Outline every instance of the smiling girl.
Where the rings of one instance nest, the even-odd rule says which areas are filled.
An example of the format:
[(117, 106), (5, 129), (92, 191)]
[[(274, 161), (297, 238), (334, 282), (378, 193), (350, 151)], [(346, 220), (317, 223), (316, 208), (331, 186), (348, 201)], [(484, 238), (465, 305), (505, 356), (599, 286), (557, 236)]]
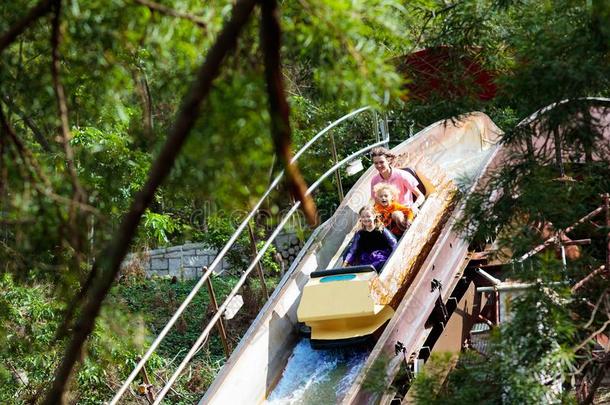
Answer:
[(357, 231), (352, 240), (349, 248), (344, 257), (343, 267), (351, 266), (355, 264), (364, 265), (372, 265), (379, 273), (397, 244), (397, 240), (389, 230), (385, 228), (377, 216), (373, 207), (369, 206), (364, 206), (359, 212), (359, 218), (361, 229)]

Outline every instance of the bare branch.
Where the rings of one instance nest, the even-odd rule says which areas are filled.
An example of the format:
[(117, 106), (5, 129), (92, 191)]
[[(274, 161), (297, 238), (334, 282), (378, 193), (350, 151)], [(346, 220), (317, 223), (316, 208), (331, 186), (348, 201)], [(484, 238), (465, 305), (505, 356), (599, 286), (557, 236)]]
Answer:
[(159, 155), (152, 166), (146, 183), (136, 196), (128, 212), (124, 215), (121, 225), (110, 244), (96, 259), (92, 271), (97, 271), (97, 276), (88, 293), (74, 328), (74, 333), (66, 348), (64, 356), (56, 371), (55, 378), (42, 404), (51, 405), (62, 403), (64, 392), (73, 369), (87, 338), (93, 329), (103, 301), (110, 289), (137, 229), (144, 211), (150, 204), (159, 186), (169, 173), (197, 118), (202, 103), (208, 96), (214, 79), (218, 76), (221, 64), (229, 52), (235, 48), (239, 34), (253, 11), (255, 0), (241, 0), (235, 4), (231, 18), (225, 25), (207, 56), (205, 61), (199, 70), (196, 80), (184, 100), (175, 122)]
[[(0, 108), (0, 126), (5, 135), (11, 140), (25, 165), (29, 166), (38, 177), (45, 185), (49, 190), (51, 186), (49, 179), (44, 174), (36, 161), (33, 157), (30, 152), (16, 135), (3, 112), (2, 108)], [(35, 183), (33, 176), (31, 181)]]
[(54, 0), (54, 12), (52, 20), (52, 33), (51, 37), (52, 57), (51, 71), (58, 107), (61, 129), (61, 138), (62, 144), (66, 158), (66, 165), (71, 178), (74, 194), (74, 201), (86, 202), (85, 193), (80, 184), (74, 162), (74, 154), (69, 142), (72, 138), (69, 126), (68, 111), (65, 95), (65, 91), (60, 79), (60, 64), (59, 45), (61, 41), (60, 22), (61, 4), (61, 0)]
[(302, 203), (302, 207), (309, 224), (314, 225), (317, 221), (316, 208), (312, 198), (306, 195), (307, 186), (296, 164), (291, 162), (292, 155), (291, 146), (291, 131), (289, 119), (289, 107), (286, 100), (281, 71), (280, 48), (280, 38), (281, 32), (277, 14), (277, 2), (273, 0), (261, 0), (262, 10), (261, 39), (264, 54), (265, 72), (269, 102), (269, 109), (271, 121), (271, 129), (277, 155), (286, 170), (288, 186), (292, 195)]
[[(19, 157), (23, 162), (34, 174), (29, 176), (34, 188), (41, 194), (55, 201), (66, 205), (73, 204), (72, 200), (60, 195), (56, 194), (53, 190), (51, 182), (45, 174), (30, 150), (24, 145), (22, 141), (18, 138), (13, 129), (9, 124), (1, 108), (0, 109), (0, 127), (2, 131), (14, 145)], [(100, 216), (100, 212), (95, 208), (85, 203), (79, 202), (78, 205), (79, 209)], [(39, 185), (34, 176), (36, 176), (44, 185)]]
[(80, 183), (75, 165), (74, 153), (71, 147), (70, 142), (72, 137), (69, 126), (68, 111), (64, 88), (60, 78), (60, 60), (59, 47), (61, 40), (60, 20), (62, 0), (54, 0), (53, 4), (54, 12), (52, 16), (51, 49), (51, 74), (57, 102), (61, 129), (60, 134), (61, 143), (64, 151), (66, 164), (73, 189), (72, 202), (69, 207), (67, 224), (69, 231), (66, 239), (74, 250), (73, 261), (72, 266), (75, 271), (79, 271), (81, 263), (84, 259), (84, 254), (86, 243), (86, 237), (83, 224), (83, 216), (79, 209), (79, 204), (87, 201), (87, 197), (85, 192)]
[(572, 372), (570, 372), (570, 375), (573, 376), (577, 376), (583, 373), (584, 370), (595, 361), (596, 361), (594, 357), (588, 357), (583, 363), (583, 364)]
[(4, 104), (8, 107), (11, 112), (18, 116), (24, 123), (32, 132), (36, 140), (42, 147), (46, 152), (50, 152), (51, 148), (46, 138), (42, 132), (30, 117), (29, 117), (16, 105), (12, 101), (9, 97), (5, 95), (3, 99)]
[(608, 369), (608, 364), (609, 363), (605, 362), (600, 370), (599, 370), (597, 375), (590, 387), (590, 390), (588, 395), (580, 405), (585, 405), (592, 404), (596, 393), (601, 383), (605, 376)]
[[(35, 190), (41, 194), (60, 204), (67, 206), (74, 204), (73, 200), (55, 193), (52, 189), (52, 186), (47, 178), (41, 170), (31, 153), (28, 149), (24, 147), (22, 143), (18, 143), (16, 147), (24, 164), (28, 164), (33, 166), (33, 170), (37, 177), (43, 181), (44, 185), (41, 185), (36, 182), (34, 177), (30, 177)], [(88, 212), (97, 216), (97, 217), (101, 217), (102, 213), (96, 208), (86, 203), (78, 202), (76, 205), (80, 210)]]
[[(531, 250), (527, 253), (521, 256), (517, 261), (521, 262), (534, 255), (538, 253), (544, 249), (552, 244), (557, 242), (559, 239), (557, 235), (549, 238), (541, 244), (537, 246)], [(597, 215), (603, 211), (605, 207), (600, 206), (568, 227), (562, 232), (565, 234), (569, 233), (581, 224), (589, 220)]]
[(206, 28), (206, 23), (201, 19), (197, 17), (187, 13), (179, 11), (155, 2), (148, 0), (133, 0), (139, 4), (148, 7), (152, 11), (156, 11), (166, 15), (183, 19), (187, 20), (192, 22), (201, 28)]
[(2, 53), (9, 45), (13, 43), (15, 39), (33, 23), (37, 20), (51, 11), (53, 0), (40, 0), (28, 13), (25, 17), (16, 23), (5, 33), (0, 38), (0, 53)]
[(585, 324), (583, 328), (586, 329), (590, 327), (594, 320), (596, 314), (599, 309), (602, 300), (606, 295), (608, 288), (606, 288), (599, 297), (592, 311), (589, 321)]
[(574, 293), (599, 274), (604, 272), (606, 269), (604, 265), (601, 266), (590, 273), (580, 281), (574, 285), (571, 289), (571, 292)]
[[(5, 164), (5, 154), (7, 143), (7, 136), (0, 136), (0, 199), (4, 199), (4, 193), (6, 185), (8, 181), (7, 177), (7, 170)], [(1, 107), (0, 109), (0, 114), (2, 114)]]
[(144, 132), (146, 137), (149, 138), (152, 136), (153, 126), (153, 118), (152, 99), (145, 71), (134, 70), (131, 74), (136, 85), (136, 91), (140, 97), (142, 104), (142, 123)]
[(591, 339), (592, 339), (600, 333), (604, 331), (609, 324), (610, 326), (610, 320), (608, 320), (598, 329), (591, 334), (580, 344), (574, 349), (575, 354), (576, 353), (585, 347)]

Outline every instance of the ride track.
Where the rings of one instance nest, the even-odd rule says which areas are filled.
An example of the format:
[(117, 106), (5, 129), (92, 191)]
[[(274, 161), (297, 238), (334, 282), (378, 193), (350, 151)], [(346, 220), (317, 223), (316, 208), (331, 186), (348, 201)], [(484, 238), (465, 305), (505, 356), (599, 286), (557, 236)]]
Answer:
[[(426, 201), (410, 229), (401, 240), (380, 276), (377, 293), (387, 302), (395, 307), (396, 313), (383, 332), (343, 399), (343, 403), (372, 403), (380, 399), (363, 389), (362, 384), (378, 359), (393, 359), (386, 364), (387, 382), (389, 386), (403, 359), (403, 355), (396, 356), (395, 345), (400, 341), (407, 356), (418, 351), (432, 328), (425, 325), (439, 298), (439, 290), (430, 289), (433, 278), (442, 285), (440, 292), (441, 299), (446, 302), (460, 278), (467, 262), (468, 243), (452, 230), (454, 222), (461, 212), (464, 198), (458, 198), (457, 182), (469, 176), (470, 184), (463, 191), (462, 196), (472, 190), (490, 167), (500, 158), (498, 142), (501, 132), (485, 114), (473, 113), (455, 121), (439, 121), (392, 149), (398, 156), (397, 166), (414, 168), (429, 191)], [(204, 404), (247, 403), (259, 403), (265, 400), (280, 379), (285, 366), (298, 340), (296, 312), (302, 290), (311, 272), (334, 267), (351, 239), (357, 223), (357, 211), (370, 199), (370, 182), (376, 170), (370, 167), (352, 188), (331, 218), (316, 229), (213, 383), (200, 403)]]

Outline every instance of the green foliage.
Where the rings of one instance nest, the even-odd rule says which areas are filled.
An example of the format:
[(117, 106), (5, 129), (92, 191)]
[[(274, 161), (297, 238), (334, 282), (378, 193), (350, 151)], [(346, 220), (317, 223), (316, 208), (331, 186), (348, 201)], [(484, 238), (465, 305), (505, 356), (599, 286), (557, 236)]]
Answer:
[[(501, 168), (494, 176), (488, 188), (479, 193), (472, 195), (466, 206), (467, 216), (458, 225), (458, 229), (466, 231), (473, 239), (482, 240), (496, 238), (499, 248), (508, 247), (517, 255), (523, 254), (542, 241), (543, 237), (535, 225), (550, 222), (558, 229), (565, 228), (600, 205), (600, 194), (605, 190), (610, 189), (609, 172), (607, 164), (602, 162), (588, 165), (566, 165), (566, 174), (578, 180), (573, 182), (558, 181), (558, 170), (553, 166), (542, 166), (534, 162), (520, 160), (521, 163)], [(598, 238), (603, 237), (599, 231), (583, 226), (576, 229), (576, 235), (593, 235)], [(599, 247), (596, 241), (595, 248), (591, 253), (595, 255), (599, 254)], [(485, 221), (469, 221), (470, 218), (485, 218)], [(493, 193), (495, 202), (492, 206), (489, 203)], [(518, 194), (511, 190), (519, 190)]]
[[(92, 336), (85, 359), (78, 371), (72, 388), (67, 397), (69, 403), (97, 404), (109, 399), (136, 364), (140, 355), (155, 335), (154, 331), (160, 330), (191, 290), (196, 281), (173, 283), (168, 279), (148, 280), (131, 277), (125, 280), (114, 289), (109, 299), (115, 303), (115, 307), (106, 307)], [(62, 342), (55, 335), (63, 314), (64, 305), (51, 295), (51, 285), (32, 284), (25, 286), (18, 286), (10, 275), (4, 274), (0, 280), (0, 320), (5, 327), (0, 335), (0, 402), (14, 404), (28, 403), (38, 398), (47, 385), (53, 370), (62, 354)], [(184, 354), (184, 348), (192, 345), (201, 332), (201, 327), (212, 315), (208, 292), (201, 291), (178, 322), (178, 327), (172, 331), (146, 366), (154, 386), (159, 387), (173, 370), (175, 357)], [(224, 352), (219, 338), (214, 334), (205, 348), (195, 359), (191, 366), (194, 371), (190, 378), (182, 379), (174, 388), (178, 393), (171, 396), (173, 403), (191, 403), (199, 399), (224, 361)], [(228, 323), (229, 338), (234, 347), (263, 302), (253, 302), (254, 308), (240, 310), (237, 318)], [(223, 300), (235, 284), (236, 278), (213, 278), (217, 300)], [(254, 285), (253, 296), (261, 296), (257, 292), (261, 288)], [(268, 279), (270, 289), (276, 283), (277, 279)]]
[[(427, 46), (450, 46), (495, 73), (498, 95), (491, 101), (477, 100), (468, 90), (456, 95), (433, 94), (428, 100), (414, 100), (402, 113), (403, 120), (414, 119), (420, 127), (449, 114), (457, 119), (462, 112), (476, 109), (487, 113), (506, 133), (503, 138), (507, 159), (490, 177), (486, 188), (471, 196), (466, 206), (466, 215), (457, 227), (473, 239), (473, 246), (482, 248), (494, 240), (498, 257), (507, 260), (518, 257), (551, 236), (544, 233), (565, 228), (600, 205), (600, 194), (610, 191), (610, 156), (600, 140), (607, 129), (591, 118), (590, 109), (595, 104), (581, 97), (609, 95), (608, 46), (610, 38), (600, 27), (598, 18), (610, 10), (607, 4), (565, 0), (542, 1), (466, 1), (442, 12), (444, 18), (431, 17), (429, 35), (423, 38)], [(592, 380), (599, 368), (587, 340), (604, 324), (600, 319), (590, 319), (591, 301), (604, 298), (607, 281), (596, 277), (582, 291), (574, 292), (569, 288), (604, 261), (606, 231), (584, 223), (569, 234), (573, 238), (592, 238), (592, 246), (580, 247), (580, 257), (564, 266), (558, 261), (552, 248), (521, 265), (507, 266), (503, 274), (510, 279), (533, 283), (533, 287), (512, 300), (510, 308), (512, 319), (494, 332), (486, 357), (466, 353), (444, 383), (433, 362), (430, 371), (415, 379), (415, 390), (418, 403), (570, 403), (576, 401), (568, 386), (581, 379)], [(553, 144), (557, 132), (563, 149), (565, 175), (574, 180), (562, 179), (553, 148), (545, 153), (527, 144), (535, 135), (541, 144)], [(517, 125), (520, 121), (542, 107), (562, 100), (566, 102), (533, 120), (536, 131)], [(461, 75), (458, 58), (457, 68), (448, 70)]]
[(470, 402), (485, 404), (495, 404), (502, 401), (502, 386), (496, 378), (494, 365), (478, 354), (471, 352), (466, 352), (460, 355), (459, 363), (449, 376), (449, 381), (445, 382), (447, 371), (453, 367), (452, 355), (448, 353), (434, 353), (426, 364), (424, 370), (416, 376), (412, 384), (413, 396), (417, 404), (458, 404)]
[(135, 192), (141, 188), (143, 184), (150, 166), (151, 156), (142, 151), (133, 149), (133, 141), (125, 125), (118, 125), (117, 127), (101, 130), (95, 127), (80, 128), (74, 131), (72, 143), (77, 156), (79, 177), (88, 191), (90, 200), (96, 201), (97, 207), (111, 218), (100, 218), (104, 221), (110, 219), (116, 221), (127, 208), (129, 203)]
[[(163, 5), (196, 16), (206, 25), (202, 28), (184, 19), (171, 17), (137, 4), (120, 0), (107, 1), (61, 1), (60, 79), (65, 90), (77, 178), (87, 196), (83, 206), (72, 205), (74, 185), (66, 164), (67, 157), (58, 137), (59, 115), (52, 76), (49, 17), (38, 20), (2, 53), (0, 74), (2, 110), (31, 157), (22, 155), (12, 142), (1, 141), (0, 220), (7, 221), (0, 244), (1, 273), (10, 272), (17, 288), (30, 285), (48, 285), (55, 320), (49, 327), (52, 332), (59, 326), (61, 310), (72, 303), (95, 258), (100, 256), (147, 177), (197, 69), (217, 37), (234, 3), (227, 0), (204, 5), (193, 0), (171, 0)], [(236, 51), (226, 60), (182, 153), (143, 217), (133, 248), (165, 246), (186, 241), (203, 241), (213, 247), (222, 247), (235, 228), (234, 217), (242, 217), (269, 185), (269, 177), (278, 171), (269, 129), (269, 118), (259, 38), (259, 12), (255, 12), (239, 41)], [(310, 1), (282, 4), (281, 17), (285, 79), (292, 116), (295, 145), (300, 146), (330, 121), (365, 103), (384, 108), (389, 100), (402, 94), (402, 77), (396, 72), (391, 58), (403, 52), (409, 42), (407, 14), (401, 1), (365, 2)], [(102, 346), (118, 352), (109, 358), (126, 369), (133, 365), (133, 352), (121, 345), (149, 336), (139, 328), (116, 339), (97, 330), (74, 386), (72, 402), (101, 402), (104, 382), (116, 383), (124, 373), (99, 362), (97, 356), (107, 355)], [(370, 137), (370, 117), (335, 133), (338, 150), (352, 152)], [(265, 207), (270, 217), (255, 227), (258, 248), (289, 202), (285, 188), (279, 187)], [(311, 182), (333, 163), (326, 146), (316, 147), (302, 159), (306, 179)], [(2, 34), (23, 17), (34, 2), (2, 2), (0, 28)], [(113, 329), (112, 319), (131, 324), (125, 316), (129, 311), (114, 300), (106, 300), (104, 318), (97, 323), (100, 330)], [(240, 238), (228, 256), (236, 274), (242, 271), (251, 254), (248, 236)], [(325, 217), (333, 213), (336, 202), (334, 185), (329, 180), (317, 194)], [(60, 340), (39, 356), (49, 374), (64, 343)], [(272, 275), (279, 271), (270, 248), (261, 261), (266, 272)], [(170, 308), (183, 293), (159, 294)], [(41, 387), (52, 378), (48, 373), (34, 381)], [(1, 329), (7, 333), (17, 326), (7, 323)], [(295, 227), (303, 238), (309, 230)], [(0, 369), (0, 376), (7, 377), (11, 371)], [(246, 287), (258, 292), (256, 281)], [(6, 351), (8, 358), (19, 353)], [(165, 283), (158, 288), (172, 289)]]
[(145, 211), (143, 218), (143, 224), (145, 229), (159, 245), (163, 246), (169, 243), (169, 235), (173, 233), (177, 230), (177, 225), (173, 219), (168, 214), (161, 214)]
[(493, 332), (484, 356), (474, 351), (462, 352), (457, 365), (445, 378), (447, 370), (452, 368), (450, 355), (433, 355), (426, 365), (424, 371), (417, 376), (412, 385), (414, 399), (420, 404), (505, 403), (571, 403), (573, 399), (569, 391), (562, 390), (561, 385), (570, 377), (575, 356), (572, 345), (575, 341), (575, 324), (569, 315), (569, 291), (539, 286), (526, 290), (516, 297), (511, 308), (514, 318)]
[[(48, 284), (17, 285), (10, 275), (4, 274), (0, 280), (0, 320), (3, 326), (3, 332), (0, 336), (0, 377), (3, 381), (0, 385), (0, 403), (28, 403), (37, 399), (42, 391), (46, 389), (54, 368), (63, 353), (62, 340), (57, 339), (56, 334), (65, 308), (63, 303), (52, 295), (52, 286)], [(69, 401), (76, 403), (92, 404), (101, 402), (110, 396), (113, 391), (106, 385), (106, 381), (115, 381), (125, 375), (136, 363), (136, 357), (144, 341), (143, 326), (138, 317), (127, 318), (125, 314), (108, 309), (103, 314), (92, 336), (86, 359), (76, 374), (74, 386), (68, 394)], [(151, 365), (158, 368), (158, 359), (154, 357)], [(130, 340), (123, 337), (130, 336)]]
[[(208, 246), (218, 251), (223, 248), (226, 243), (233, 234), (237, 227), (234, 221), (239, 220), (241, 223), (241, 218), (228, 217), (214, 214), (207, 217), (206, 232), (201, 233), (201, 240)], [(253, 253), (250, 238), (246, 229), (238, 238), (226, 256), (231, 268), (233, 274), (239, 274), (246, 269), (255, 255)], [(272, 244), (266, 251), (260, 262), (264, 270), (269, 274), (277, 274), (279, 271), (279, 266), (274, 257), (276, 250)], [(261, 238), (266, 238), (265, 230), (261, 228), (257, 228), (254, 235), (257, 240), (256, 246), (259, 252), (265, 243)]]
[[(146, 326), (147, 336), (151, 338), (162, 328), (191, 291), (197, 281), (174, 282), (167, 278), (150, 280), (146, 279), (130, 278), (117, 286), (112, 296), (132, 314), (140, 314)], [(180, 359), (200, 335), (202, 328), (214, 314), (207, 289), (203, 288), (196, 296), (159, 347), (157, 361), (150, 363), (151, 372), (164, 378), (155, 378), (152, 383), (158, 387), (166, 380), (175, 367), (175, 358)], [(224, 362), (225, 356), (221, 341), (217, 333), (213, 332), (201, 351), (197, 354), (190, 365), (190, 372), (179, 380), (174, 389), (177, 393), (172, 393), (168, 398), (174, 403), (188, 404), (199, 400)], [(250, 290), (242, 292), (246, 303), (231, 321), (225, 321), (230, 345), (235, 347), (264, 303), (260, 287), (257, 283), (251, 283)], [(238, 278), (224, 276), (211, 278), (218, 303), (222, 302), (233, 288)], [(272, 277), (267, 279), (268, 288), (273, 288), (279, 280)]]
[[(1, 108), (28, 154), (3, 137), (0, 141), (0, 207), (1, 321), (0, 403), (36, 397), (49, 382), (64, 341), (54, 338), (63, 310), (71, 304), (95, 257), (99, 256), (146, 178), (194, 76), (218, 34), (234, 2), (225, 0), (207, 4), (191, 0), (171, 0), (162, 4), (197, 17), (206, 25), (202, 28), (185, 19), (171, 17), (135, 3), (121, 0), (80, 2), (75, 0), (61, 2), (60, 78), (66, 90), (75, 167), (87, 197), (83, 206), (73, 206), (73, 183), (58, 136), (59, 116), (51, 72), (50, 25), (47, 16), (36, 22), (2, 53), (0, 74)], [(485, 111), (506, 131), (505, 142), (528, 139), (515, 125), (538, 108), (563, 99), (609, 94), (608, 23), (609, 8), (603, 1), (545, 0), (440, 2), (435, 0), (399, 1), (307, 0), (281, 3), (282, 52), (295, 149), (305, 144), (315, 133), (340, 116), (366, 104), (391, 114), (393, 143), (405, 139), (410, 127), (421, 128), (435, 121), (474, 110)], [(216, 249), (224, 245), (236, 223), (263, 193), (278, 170), (271, 139), (259, 35), (259, 12), (255, 12), (232, 55), (228, 58), (167, 181), (160, 187), (142, 221), (134, 248), (201, 241)], [(466, 209), (479, 226), (473, 236), (482, 242), (499, 234), (503, 245), (518, 254), (541, 240), (524, 221), (549, 221), (560, 228), (598, 204), (597, 194), (609, 191), (607, 159), (603, 164), (565, 165), (578, 183), (556, 183), (557, 172), (549, 163), (521, 157), (515, 165), (504, 168), (490, 184), (503, 192), (495, 207), (489, 207), (490, 190), (477, 194)], [(126, 299), (108, 300), (70, 395), (70, 402), (98, 403), (109, 396), (105, 382), (116, 383), (135, 362), (135, 355), (149, 335), (142, 323), (157, 331), (160, 325), (146, 313), (159, 299), (168, 315), (185, 293), (187, 286), (142, 281), (119, 287)], [(407, 98), (404, 75), (397, 68), (403, 55), (428, 47), (447, 47), (495, 73), (500, 94), (492, 101), (479, 100), (460, 57), (446, 61), (449, 82), (460, 80), (460, 92), (438, 91), (425, 100)], [(523, 311), (540, 301), (546, 310), (545, 337), (526, 324), (538, 319), (517, 316), (514, 332), (505, 331), (507, 354), (521, 327), (540, 341), (530, 352), (534, 371), (554, 361), (573, 362), (565, 347), (585, 335), (581, 324), (569, 324), (568, 314), (541, 295), (523, 303)], [(589, 254), (565, 270), (550, 262), (535, 263), (518, 277), (529, 280), (575, 281), (600, 260), (602, 230), (597, 230)], [(374, 140), (372, 115), (368, 112), (332, 131), (341, 159)], [(264, 207), (269, 218), (257, 218), (255, 229), (258, 248), (289, 203), (286, 190), (279, 186)], [(334, 163), (328, 142), (320, 142), (299, 161), (306, 181), (311, 182)], [(218, 366), (218, 341), (211, 340), (212, 350), (196, 365), (206, 378), (184, 383), (174, 401), (193, 402), (186, 385), (202, 391)], [(531, 372), (526, 381), (511, 373), (510, 362), (500, 359), (497, 373), (519, 392), (514, 398), (528, 401), (542, 398)], [(314, 194), (323, 220), (332, 214), (338, 203), (333, 176)], [(0, 33), (6, 32), (35, 1), (0, 3)], [(591, 146), (600, 133), (579, 125), (564, 136), (567, 143), (592, 155)], [(548, 116), (548, 132), (588, 109), (586, 102), (572, 102)], [(243, 270), (251, 253), (248, 237), (242, 236), (228, 255), (236, 274)], [(263, 266), (271, 275), (278, 271), (271, 248), (263, 259)], [(183, 336), (172, 336), (174, 346), (181, 347), (194, 338), (195, 330), (188, 329)], [(187, 325), (202, 323), (204, 314), (189, 313)], [(163, 374), (166, 358), (153, 359), (153, 369)], [(19, 387), (19, 370), (25, 370), (31, 383)], [(345, 192), (357, 180), (341, 176)], [(304, 238), (308, 230), (297, 225), (293, 227)], [(584, 308), (569, 307), (582, 318)], [(256, 281), (246, 287), (258, 292)], [(566, 291), (558, 290), (560, 298), (567, 299)], [(129, 296), (142, 298), (142, 307)], [(531, 388), (532, 396), (518, 396)]]
[(373, 393), (383, 393), (385, 389), (386, 377), (386, 371), (390, 358), (384, 355), (379, 355), (371, 367), (371, 371), (367, 375), (366, 379), (363, 383), (363, 388), (367, 391)]

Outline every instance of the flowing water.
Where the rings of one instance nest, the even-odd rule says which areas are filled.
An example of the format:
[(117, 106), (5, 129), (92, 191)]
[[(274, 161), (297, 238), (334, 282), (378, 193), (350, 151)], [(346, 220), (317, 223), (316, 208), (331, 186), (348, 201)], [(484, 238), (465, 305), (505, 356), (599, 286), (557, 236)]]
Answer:
[(312, 350), (308, 339), (302, 339), (296, 346), (290, 358), (279, 382), (268, 398), (266, 403), (274, 405), (297, 404), (329, 404), (339, 402), (349, 389), (369, 354), (369, 350), (352, 348), (327, 350)]

